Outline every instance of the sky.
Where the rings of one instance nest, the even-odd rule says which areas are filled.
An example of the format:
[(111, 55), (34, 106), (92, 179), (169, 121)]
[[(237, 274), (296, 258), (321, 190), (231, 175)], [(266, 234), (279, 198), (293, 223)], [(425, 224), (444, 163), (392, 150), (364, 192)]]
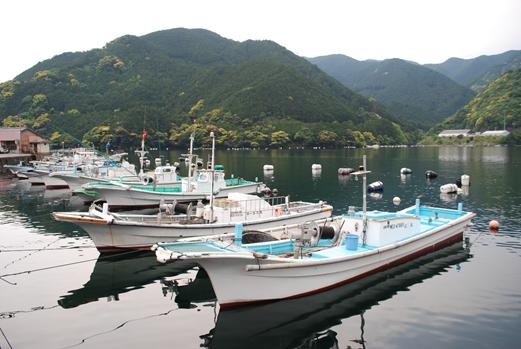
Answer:
[(129, 34), (139, 36), (155, 31), (180, 27), (206, 29), (232, 40), (273, 40), (299, 56), (312, 57), (334, 54), (343, 54), (359, 60), (372, 59), (401, 58), (422, 63), (440, 63), (451, 57), (470, 58), (485, 54), (490, 55), (521, 48), (521, 0), (324, 0), (320, 1), (302, 0), (239, 0), (5, 0), (0, 5), (0, 28), (2, 53), (0, 57), (0, 82), (9, 80), (39, 62), (64, 52), (84, 51), (100, 47), (120, 36)]

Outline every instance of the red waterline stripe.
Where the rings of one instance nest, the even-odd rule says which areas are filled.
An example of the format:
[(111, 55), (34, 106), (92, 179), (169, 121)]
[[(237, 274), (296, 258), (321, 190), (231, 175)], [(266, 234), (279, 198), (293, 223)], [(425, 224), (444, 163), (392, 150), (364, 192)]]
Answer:
[(139, 246), (124, 247), (108, 246), (96, 246), (99, 252), (106, 253), (119, 252), (133, 250), (143, 250), (150, 251), (150, 249), (152, 245), (143, 245)]
[(279, 300), (287, 300), (299, 298), (326, 291), (348, 283), (356, 281), (381, 271), (386, 270), (432, 252), (453, 244), (454, 243), (463, 240), (463, 231), (457, 234), (435, 244), (422, 249), (384, 265), (356, 276), (328, 286), (303, 293), (296, 295), (278, 299), (263, 300), (257, 301), (252, 301), (236, 302), (220, 304), (221, 310), (228, 310), (247, 305), (267, 303)]

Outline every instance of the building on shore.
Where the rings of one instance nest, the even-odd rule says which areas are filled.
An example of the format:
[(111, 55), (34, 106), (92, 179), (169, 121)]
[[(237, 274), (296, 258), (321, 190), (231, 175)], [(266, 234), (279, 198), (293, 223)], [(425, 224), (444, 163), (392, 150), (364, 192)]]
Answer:
[(457, 129), (455, 130), (447, 130), (441, 131), (438, 135), (438, 137), (456, 137), (460, 136), (467, 137), (471, 136), (472, 134), (470, 129)]
[(7, 150), (11, 153), (21, 153), (38, 155), (41, 154), (46, 154), (50, 152), (50, 142), (29, 128), (25, 127), (2, 127), (0, 130), (0, 147)]
[(510, 133), (509, 131), (505, 130), (492, 130), (490, 131), (485, 131), (480, 134), (480, 136), (484, 136), (489, 137), (493, 136), (494, 137), (505, 137), (509, 135)]

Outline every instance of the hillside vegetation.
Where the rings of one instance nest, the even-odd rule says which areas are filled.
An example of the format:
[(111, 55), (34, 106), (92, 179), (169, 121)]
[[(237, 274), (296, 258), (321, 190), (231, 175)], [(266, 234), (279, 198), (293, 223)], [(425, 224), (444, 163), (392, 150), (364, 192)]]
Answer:
[(472, 91), (458, 84), (441, 74), (418, 64), (399, 59), (390, 59), (381, 61), (373, 60), (359, 61), (343, 55), (332, 55), (308, 59), (313, 63), (346, 86), (365, 96), (370, 97), (383, 104), (395, 115), (402, 120), (412, 123), (420, 127), (429, 128), (452, 114), (467, 103), (475, 95)]
[[(496, 130), (506, 128), (515, 130), (520, 128), (521, 124), (521, 69), (506, 73), (490, 83), (474, 98), (464, 107), (445, 121), (431, 130), (428, 134), (433, 135), (444, 129), (470, 129), (474, 131)], [(516, 130), (510, 138), (519, 137)]]
[(190, 133), (194, 132), (201, 141), (208, 142), (207, 133), (212, 130), (218, 133), (219, 145), (243, 147), (299, 145), (319, 145), (328, 146), (406, 143), (414, 141), (418, 134), (411, 128), (404, 128), (384, 107), (350, 90), (307, 61), (271, 41), (252, 41), (238, 42), (226, 39), (206, 30), (179, 28), (156, 32), (139, 37), (123, 36), (109, 43), (105, 47), (84, 52), (65, 53), (39, 63), (15, 78), (0, 85), (0, 118), (6, 126), (27, 125), (48, 136), (56, 143), (77, 143), (79, 139), (101, 145), (110, 138), (116, 146), (124, 147), (137, 143), (142, 128), (146, 126), (150, 135), (172, 145), (185, 146)]

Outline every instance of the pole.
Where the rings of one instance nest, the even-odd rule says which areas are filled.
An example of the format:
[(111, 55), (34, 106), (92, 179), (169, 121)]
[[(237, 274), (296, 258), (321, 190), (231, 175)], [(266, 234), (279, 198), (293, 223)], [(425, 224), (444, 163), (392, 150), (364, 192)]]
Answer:
[(363, 243), (365, 246), (366, 242), (367, 220), (367, 178), (366, 174), (367, 170), (366, 159), (366, 155), (363, 155), (363, 168), (364, 172), (363, 177)]
[(190, 142), (189, 155), (188, 182), (188, 186), (187, 191), (190, 192), (191, 192), (191, 186), (192, 168), (192, 161), (193, 145), (194, 137), (193, 132), (190, 136)]
[(215, 161), (214, 162), (215, 154), (215, 137), (214, 132), (211, 132), (210, 135), (212, 138), (212, 152), (211, 167), (212, 171), (214, 169)]

